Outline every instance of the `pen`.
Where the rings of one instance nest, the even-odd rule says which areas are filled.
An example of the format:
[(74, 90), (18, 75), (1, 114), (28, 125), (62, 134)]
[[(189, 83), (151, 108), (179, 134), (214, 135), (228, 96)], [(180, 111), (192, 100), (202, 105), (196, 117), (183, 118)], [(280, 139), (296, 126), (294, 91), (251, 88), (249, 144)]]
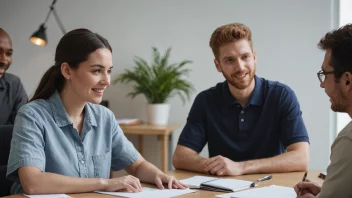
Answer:
[[(267, 175), (269, 176), (265, 176), (257, 180), (257, 182), (259, 182), (269, 180), (272, 178), (272, 175)], [(254, 182), (249, 186), (251, 187), (255, 187), (256, 186), (256, 182)]]
[(267, 175), (269, 176), (266, 176), (257, 180), (257, 182), (269, 180), (272, 178), (272, 175)]
[[(305, 181), (307, 176), (307, 172), (306, 172), (303, 177), (302, 182), (304, 182)], [(301, 196), (301, 194), (303, 190), (303, 188), (301, 188), (299, 192), (298, 196)]]

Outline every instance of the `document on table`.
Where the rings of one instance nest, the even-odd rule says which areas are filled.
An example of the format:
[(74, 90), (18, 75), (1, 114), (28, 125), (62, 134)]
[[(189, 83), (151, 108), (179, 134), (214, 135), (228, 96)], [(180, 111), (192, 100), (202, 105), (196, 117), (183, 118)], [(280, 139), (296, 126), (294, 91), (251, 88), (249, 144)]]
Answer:
[(71, 197), (65, 194), (51, 194), (35, 195), (31, 195), (23, 194), (27, 197), (32, 198), (71, 198)]
[(220, 195), (216, 195), (217, 198), (296, 198), (297, 196), (293, 188), (291, 187), (285, 187), (281, 186), (271, 185), (272, 186), (257, 188), (243, 191), (239, 192), (229, 193)]
[(165, 198), (178, 196), (190, 193), (196, 192), (196, 190), (186, 189), (157, 189), (153, 188), (143, 187), (142, 190), (142, 192), (135, 192), (137, 193), (129, 192), (110, 192), (98, 191), (94, 191), (97, 193), (106, 194), (115, 196), (119, 196), (131, 198), (149, 197), (150, 198)]
[(219, 178), (214, 177), (200, 176), (194, 176), (186, 179), (180, 180), (180, 182), (187, 185), (192, 188), (200, 188), (202, 183), (203, 183), (219, 179)]
[(245, 189), (250, 187), (250, 185), (254, 182), (250, 181), (234, 179), (226, 179), (213, 177), (199, 176), (193, 176), (193, 177), (186, 179), (180, 180), (180, 182), (185, 184), (189, 186), (191, 188), (197, 188), (205, 190), (215, 191), (232, 192)]

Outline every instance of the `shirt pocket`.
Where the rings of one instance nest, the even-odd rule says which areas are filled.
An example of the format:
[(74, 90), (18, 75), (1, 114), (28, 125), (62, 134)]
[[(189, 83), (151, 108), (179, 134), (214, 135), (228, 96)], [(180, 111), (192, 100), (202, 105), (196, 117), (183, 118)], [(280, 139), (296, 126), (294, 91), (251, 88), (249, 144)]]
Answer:
[(94, 177), (97, 178), (103, 178), (108, 179), (110, 175), (111, 163), (111, 151), (109, 151), (105, 153), (106, 154), (92, 156), (92, 158), (94, 166)]

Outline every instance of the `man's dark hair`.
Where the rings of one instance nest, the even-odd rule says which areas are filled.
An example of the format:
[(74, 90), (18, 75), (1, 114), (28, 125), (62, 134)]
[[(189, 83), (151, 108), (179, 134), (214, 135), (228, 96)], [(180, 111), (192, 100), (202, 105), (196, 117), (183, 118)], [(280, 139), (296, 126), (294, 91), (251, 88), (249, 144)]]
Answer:
[(348, 72), (352, 73), (352, 24), (348, 24), (340, 28), (333, 30), (329, 32), (322, 38), (318, 44), (319, 48), (324, 50), (331, 49), (331, 61), (329, 64), (334, 68), (335, 74), (335, 79), (340, 79), (344, 72)]

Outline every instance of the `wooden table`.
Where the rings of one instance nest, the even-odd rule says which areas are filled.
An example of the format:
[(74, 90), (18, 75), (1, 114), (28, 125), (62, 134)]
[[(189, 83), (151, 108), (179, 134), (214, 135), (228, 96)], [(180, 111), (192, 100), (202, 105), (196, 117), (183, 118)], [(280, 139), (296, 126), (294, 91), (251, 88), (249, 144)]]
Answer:
[(144, 135), (154, 135), (158, 136), (158, 140), (160, 141), (161, 155), (161, 170), (165, 172), (169, 171), (169, 150), (172, 151), (169, 148), (170, 143), (169, 142), (172, 133), (175, 129), (179, 128), (179, 125), (175, 124), (166, 125), (166, 126), (153, 125), (145, 124), (142, 124), (138, 125), (130, 126), (124, 125), (120, 125), (125, 134), (134, 135), (138, 135), (138, 145), (139, 143), (138, 150), (142, 156), (143, 155), (144, 139)]
[[(260, 182), (259, 187), (274, 185), (278, 185), (283, 186), (292, 187), (303, 179), (304, 172), (293, 172), (291, 173), (278, 173), (272, 174), (272, 179), (267, 181)], [(177, 197), (184, 198), (196, 197), (203, 198), (213, 198), (219, 194), (224, 194), (224, 193), (208, 191), (202, 190), (197, 191), (197, 192), (184, 195)], [(175, 170), (177, 171), (169, 171), (168, 174), (173, 176), (179, 179), (183, 179), (191, 177), (197, 175), (204, 175), (200, 174), (186, 171)], [(91, 198), (103, 197), (110, 198), (117, 197), (115, 196), (106, 195), (94, 193), (81, 193), (79, 194), (69, 194), (69, 196), (76, 198), (84, 198), (82, 197)], [(254, 181), (268, 174), (254, 174), (252, 175), (248, 175), (232, 177), (225, 177), (228, 178), (241, 179), (245, 180)], [(322, 184), (323, 180), (317, 177), (321, 171), (313, 170), (309, 170), (307, 178), (317, 183)], [(9, 198), (26, 198), (22, 195), (15, 195), (13, 196), (9, 196)], [(148, 187), (156, 187), (149, 184), (143, 184), (143, 186)]]
[[(293, 172), (289, 173), (276, 173), (272, 174), (272, 179), (258, 183), (260, 187), (274, 185), (286, 186), (287, 187), (292, 187), (302, 180), (305, 172)], [(209, 191), (200, 190), (196, 192), (178, 197), (187, 198), (193, 197), (206, 198), (214, 198), (215, 195), (224, 194), (224, 193)], [(172, 175), (178, 179), (183, 179), (191, 177), (196, 175), (200, 175), (209, 176), (209, 175), (193, 173), (186, 171), (176, 170), (174, 171), (169, 171), (167, 174)], [(225, 177), (227, 178), (240, 179), (242, 180), (255, 181), (258, 179), (271, 174), (254, 174), (250, 175), (246, 175), (233, 177)], [(309, 170), (307, 178), (319, 184), (323, 183), (322, 179), (318, 178), (319, 173), (323, 171), (313, 170)], [(210, 176), (213, 177), (215, 176)]]

